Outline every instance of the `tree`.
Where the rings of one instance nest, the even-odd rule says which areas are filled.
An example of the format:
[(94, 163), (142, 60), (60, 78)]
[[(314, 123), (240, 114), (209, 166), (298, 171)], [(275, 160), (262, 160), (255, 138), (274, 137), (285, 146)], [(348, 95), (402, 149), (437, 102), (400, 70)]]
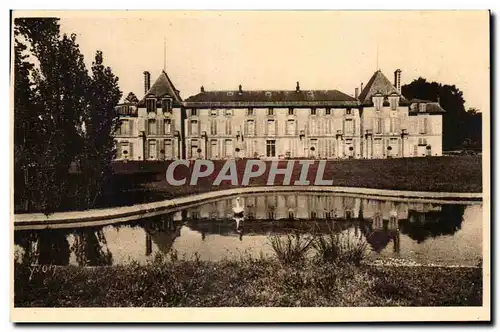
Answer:
[(439, 101), (441, 106), (446, 112), (443, 116), (443, 149), (447, 150), (460, 147), (466, 138), (466, 124), (464, 123), (465, 113), (463, 94), (455, 85), (445, 85), (435, 82), (427, 82), (426, 79), (420, 77), (409, 84), (402, 87), (402, 94), (409, 99), (417, 98), (432, 101)]
[(111, 174), (111, 162), (115, 155), (114, 142), (113, 133), (118, 129), (119, 123), (119, 116), (116, 106), (121, 98), (122, 94), (118, 86), (118, 79), (113, 73), (109, 67), (105, 67), (103, 63), (103, 55), (101, 51), (97, 51), (92, 66), (92, 77), (89, 87), (88, 96), (89, 106), (84, 114), (83, 149), (82, 153), (79, 159), (80, 170), (83, 178), (81, 195), (84, 199), (82, 208), (93, 208), (96, 200)]
[(469, 108), (466, 113), (464, 123), (467, 129), (466, 133), (466, 137), (464, 142), (464, 146), (471, 149), (482, 150), (482, 113), (478, 109), (474, 108)]

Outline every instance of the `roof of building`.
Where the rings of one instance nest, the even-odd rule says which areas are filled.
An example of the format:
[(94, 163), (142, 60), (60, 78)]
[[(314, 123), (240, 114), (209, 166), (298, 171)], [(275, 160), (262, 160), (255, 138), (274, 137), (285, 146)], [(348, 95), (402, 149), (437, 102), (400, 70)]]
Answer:
[(281, 104), (288, 104), (292, 105), (302, 103), (306, 104), (311, 103), (323, 103), (326, 105), (346, 105), (355, 106), (358, 104), (356, 99), (344, 93), (337, 90), (252, 90), (248, 91), (244, 90), (225, 90), (221, 91), (203, 91), (186, 99), (184, 103), (193, 105), (200, 104), (221, 104), (228, 103), (228, 104), (237, 103), (246, 104), (251, 103), (264, 105)]
[(402, 96), (399, 103), (403, 105), (409, 102), (398, 91), (385, 75), (378, 69), (372, 76), (366, 85), (361, 92), (358, 98), (361, 104), (365, 105), (373, 103), (371, 99), (373, 95), (377, 94), (381, 94), (385, 97), (394, 94)]
[(173, 105), (180, 106), (182, 102), (182, 99), (179, 94), (179, 90), (177, 90), (168, 76), (166, 72), (163, 69), (162, 72), (153, 84), (145, 95), (138, 104), (139, 107), (143, 107), (145, 105), (145, 101), (146, 97), (151, 97), (160, 98), (167, 97), (167, 96), (171, 97), (173, 101)]

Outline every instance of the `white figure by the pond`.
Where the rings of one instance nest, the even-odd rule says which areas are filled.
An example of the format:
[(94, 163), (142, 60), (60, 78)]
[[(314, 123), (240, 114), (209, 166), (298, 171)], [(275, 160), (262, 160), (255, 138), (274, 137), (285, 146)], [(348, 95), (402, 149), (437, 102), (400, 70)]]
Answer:
[(244, 211), (244, 209), (240, 204), (240, 197), (237, 197), (236, 200), (236, 204), (232, 209), (235, 216), (242, 216)]

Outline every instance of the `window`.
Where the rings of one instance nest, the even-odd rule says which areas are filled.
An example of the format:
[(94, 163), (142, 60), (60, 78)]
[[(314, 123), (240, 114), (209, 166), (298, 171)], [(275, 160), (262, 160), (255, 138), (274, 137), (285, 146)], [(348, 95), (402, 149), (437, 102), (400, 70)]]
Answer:
[(248, 120), (247, 123), (247, 134), (250, 136), (254, 136), (255, 134), (255, 124), (254, 120)]
[(156, 133), (156, 123), (155, 119), (149, 119), (148, 122), (148, 133), (152, 135), (155, 135)]
[(313, 153), (314, 154), (316, 153), (314, 152), (318, 150), (318, 140), (316, 139), (311, 139), (310, 142), (311, 146), (310, 149)]
[(312, 115), (316, 115), (316, 109), (315, 108), (311, 108), (310, 113)]
[(232, 109), (228, 109), (225, 111), (225, 115), (228, 116), (232, 116), (233, 114), (233, 110)]
[(232, 133), (232, 123), (231, 119), (227, 119), (225, 122), (226, 128), (226, 135), (231, 135)]
[(378, 134), (382, 133), (382, 119), (380, 118), (376, 118), (375, 121), (375, 133)]
[(270, 135), (275, 135), (275, 128), (276, 130), (275, 121), (273, 120), (267, 120), (267, 134)]
[(311, 211), (310, 214), (310, 219), (314, 219), (318, 216), (317, 215), (315, 211)]
[(127, 159), (131, 157), (129, 153), (129, 143), (127, 142), (121, 142), (120, 145), (120, 156), (125, 159)]
[(165, 159), (171, 159), (173, 158), (172, 141), (169, 139), (164, 141), (165, 151)]
[(268, 108), (268, 116), (273, 116), (274, 114), (274, 109), (272, 108)]
[(148, 143), (149, 159), (157, 159), (156, 152), (157, 154), (156, 145), (156, 140), (150, 140)]
[(394, 133), (396, 132), (395, 127), (395, 120), (397, 119), (393, 118), (390, 118), (390, 133)]
[(249, 108), (248, 110), (247, 108), (247, 115), (249, 116), (253, 116), (254, 115), (254, 111), (253, 108)]
[(291, 119), (290, 118), (287, 122), (287, 124), (286, 131), (287, 135), (294, 135), (296, 131), (295, 120)]
[(419, 121), (419, 132), (420, 134), (424, 134), (427, 133), (427, 118), (420, 118)]
[(162, 110), (164, 113), (171, 112), (172, 110), (172, 100), (168, 98), (166, 98), (162, 100)]
[(191, 140), (191, 155), (190, 157), (194, 158), (199, 157), (198, 146), (198, 140)]
[(198, 110), (196, 109), (191, 109), (191, 116), (197, 116), (198, 114)]
[(215, 159), (218, 157), (218, 149), (217, 140), (212, 140), (211, 143), (211, 156), (214, 160)]
[(269, 157), (275, 157), (276, 155), (276, 151), (275, 140), (267, 140), (266, 143), (266, 156)]
[(128, 135), (129, 133), (129, 121), (127, 120), (122, 120), (120, 128), (120, 134), (123, 135)]
[(420, 103), (419, 106), (419, 112), (425, 112), (426, 110), (426, 104), (424, 103)]
[(294, 115), (294, 108), (289, 108), (288, 111), (288, 115)]
[(210, 115), (213, 116), (217, 116), (217, 109), (211, 109), (210, 111)]
[(330, 115), (331, 113), (331, 109), (330, 108), (326, 108), (325, 113), (326, 115)]
[(146, 98), (146, 104), (147, 112), (156, 112), (156, 99), (152, 98), (148, 98), (147, 100)]
[(392, 111), (397, 110), (398, 104), (398, 98), (393, 97), (391, 98), (390, 99), (390, 107)]
[(373, 101), (376, 112), (381, 111), (383, 104), (383, 97), (373, 97)]
[(233, 156), (233, 141), (229, 139), (228, 139), (226, 140), (225, 141), (225, 149), (226, 157), (230, 157), (229, 158)]
[(170, 119), (165, 119), (164, 122), (164, 130), (165, 134), (171, 133), (172, 132), (171, 121)]
[(191, 120), (191, 134), (194, 135), (198, 135), (198, 121), (196, 120)]
[(346, 119), (345, 122), (345, 133), (348, 134), (353, 134), (354, 132), (353, 120), (351, 119)]
[(217, 135), (217, 120), (212, 119), (211, 121), (210, 119), (210, 134), (213, 135)]
[(345, 113), (347, 114), (345, 115), (352, 115), (352, 110), (349, 108), (347, 108)]

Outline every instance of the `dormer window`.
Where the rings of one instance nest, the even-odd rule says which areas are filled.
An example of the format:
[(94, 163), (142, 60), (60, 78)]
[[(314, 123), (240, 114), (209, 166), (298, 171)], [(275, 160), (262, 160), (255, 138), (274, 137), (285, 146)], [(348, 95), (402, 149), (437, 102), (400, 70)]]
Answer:
[(426, 104), (424, 103), (420, 103), (419, 106), (419, 112), (425, 112), (426, 110)]
[(247, 111), (247, 116), (253, 116), (254, 114), (254, 109), (252, 108), (248, 108)]
[(375, 95), (377, 96), (373, 96), (372, 100), (376, 111), (381, 111), (383, 106), (384, 97), (381, 95)]
[(398, 110), (397, 109), (399, 105), (398, 106), (399, 97), (389, 97), (389, 101), (391, 110), (396, 111), (394, 110)]
[(156, 104), (156, 99), (154, 98), (147, 98), (146, 100), (146, 104), (147, 112), (156, 112), (157, 107)]
[(162, 101), (162, 111), (165, 113), (171, 113), (172, 109), (172, 99), (168, 98), (164, 98)]
[(294, 108), (289, 108), (288, 111), (288, 115), (294, 115)]
[(268, 108), (268, 116), (273, 116), (274, 114), (274, 109), (272, 108)]
[(311, 108), (310, 113), (312, 115), (316, 115), (316, 108)]
[(192, 110), (191, 108), (191, 116), (197, 116), (198, 114), (198, 110), (193, 108)]

